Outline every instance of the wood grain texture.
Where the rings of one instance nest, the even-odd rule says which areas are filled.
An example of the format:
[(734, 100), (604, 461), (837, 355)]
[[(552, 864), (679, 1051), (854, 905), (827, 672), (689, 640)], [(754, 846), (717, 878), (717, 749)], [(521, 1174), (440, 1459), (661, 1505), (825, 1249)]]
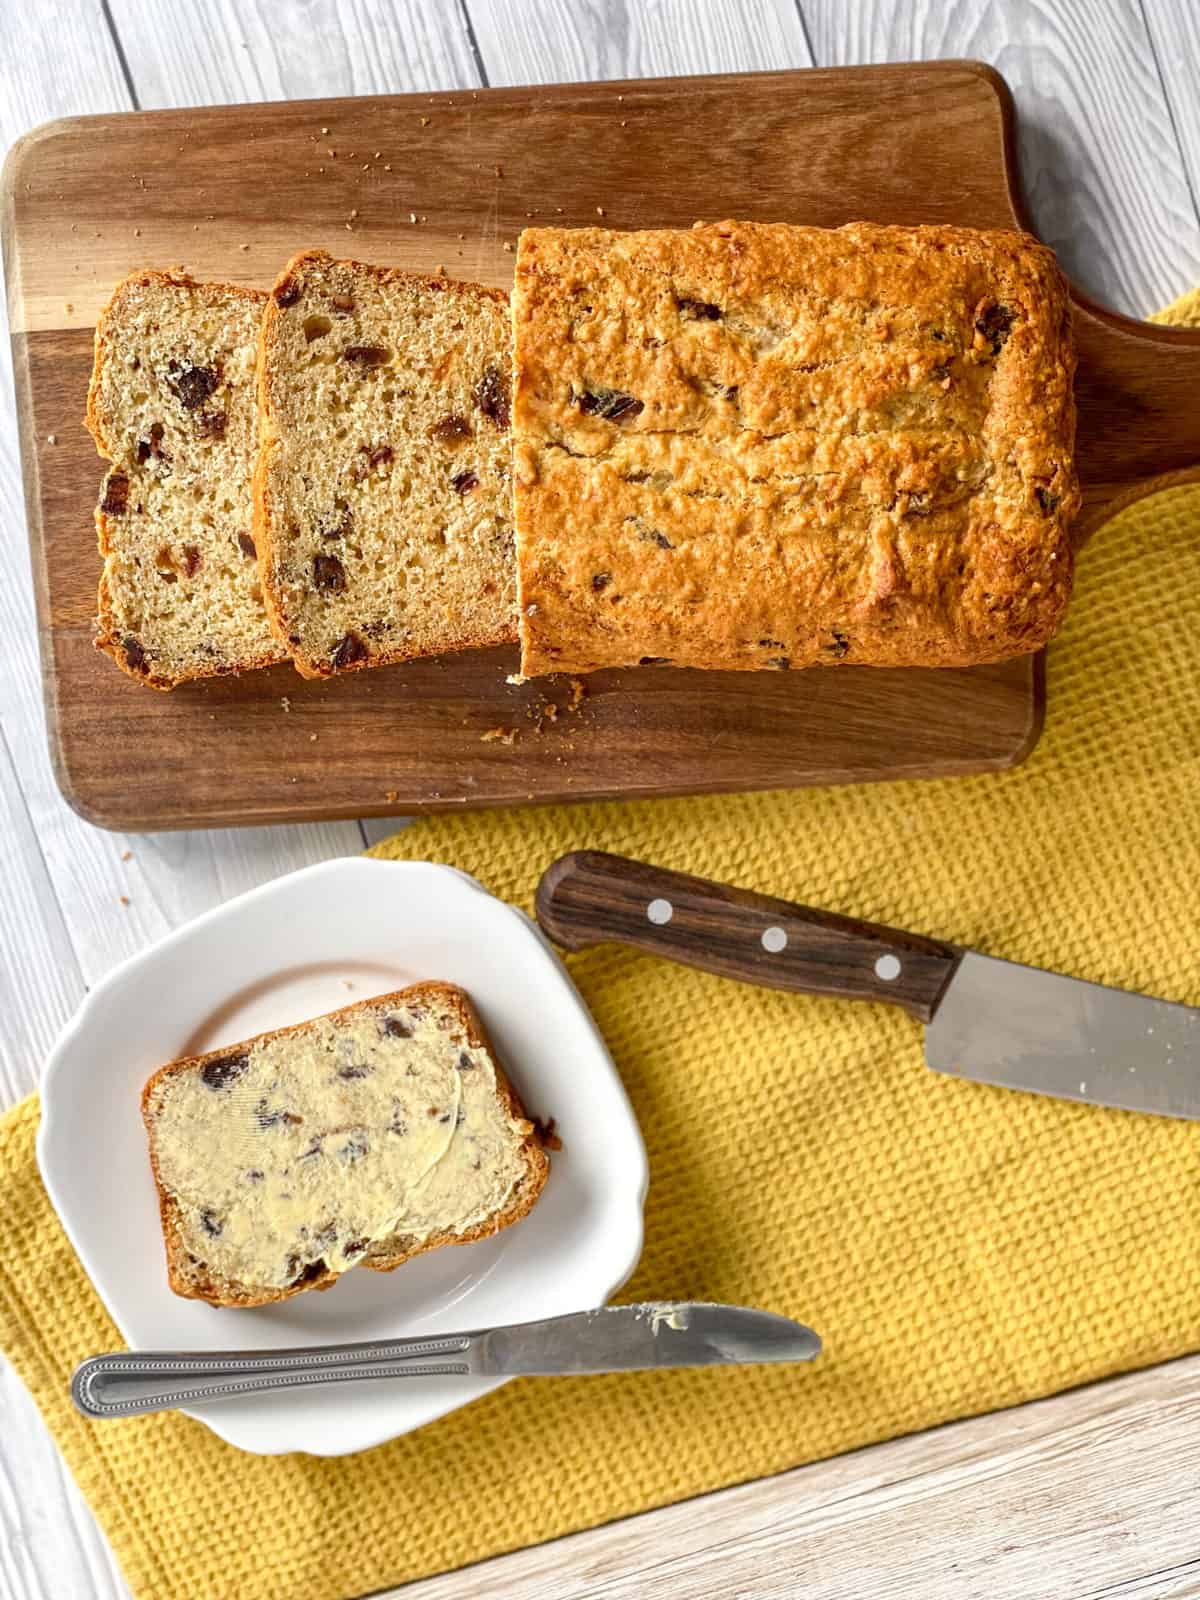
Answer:
[(949, 1600), (1199, 1600), (1197, 1529), (1200, 1525), (1200, 1445), (1194, 1419), (1200, 1396), (1200, 1356), (1008, 1411), (947, 1426), (914, 1438), (898, 1440), (406, 1587), (402, 1600), (676, 1600)]
[[(818, 66), (868, 61), (902, 61), (941, 56), (972, 57), (990, 62), (1007, 78), (1017, 101), (1021, 177), (1037, 233), (1055, 248), (1072, 279), (1100, 302), (1142, 317), (1200, 280), (1200, 223), (1140, 6), (1127, 0), (1088, 0), (1086, 5), (1048, 0), (959, 0), (910, 0), (898, 6), (890, 0), (799, 0)], [(1182, 22), (1191, 0), (1176, 0), (1181, 32), (1196, 32)], [(1183, 92), (1196, 98), (1195, 75)]]
[(407, 0), (401, 8), (387, 0), (351, 0), (345, 4), (252, 0), (171, 0), (156, 8), (156, 24), (148, 27), (146, 0), (110, 0), (110, 6), (142, 108), (425, 91), (478, 85), (480, 81), (463, 18), (452, 0)]
[(469, 14), (489, 84), (526, 84), (805, 67), (814, 64), (793, 0), (726, 0), (718, 6), (703, 0), (582, 0), (552, 0), (532, 6), (525, 0), (471, 0)]
[(915, 1600), (1108, 1600), (1118, 1594), (1156, 1600), (1198, 1600), (1197, 1533), (1200, 1520), (1200, 1447), (1195, 1436), (1195, 1407), (1200, 1400), (1200, 1356), (1008, 1411), (972, 1419), (694, 1501), (406, 1587), (402, 1600), (635, 1600)]
[(27, 1093), (57, 1035), (83, 997), (84, 985), (75, 952), (19, 783), (0, 723), (0, 841), (0, 947), (3, 957), (6, 1003), (0, 1005), (0, 1106), (7, 1107)]
[[(536, 918), (544, 933), (570, 952), (612, 941), (724, 977), (791, 992), (896, 1004), (927, 1024), (961, 959), (961, 952), (929, 938), (600, 851), (576, 851), (556, 859), (543, 874), (535, 894)], [(881, 957), (895, 964), (886, 980), (876, 967)]]
[[(200, 275), (269, 282), (286, 251), (301, 242), (348, 249), (346, 221), (355, 209), (352, 248), (366, 258), (428, 269), (443, 260), (482, 282), (509, 282), (512, 241), (529, 212), (582, 222), (602, 206), (613, 225), (688, 224), (698, 215), (800, 216), (833, 224), (849, 217), (1012, 224), (1013, 210), (1004, 170), (1004, 105), (992, 79), (968, 64), (900, 70), (764, 75), (237, 108), (60, 124), (10, 157), (8, 173), (10, 298), (26, 417), (27, 471), (56, 766), (68, 798), (91, 821), (119, 830), (367, 816), (528, 801), (747, 789), (994, 770), (1024, 756), (1041, 719), (1036, 664), (1028, 659), (972, 672), (882, 672), (855, 668), (796, 674), (603, 673), (592, 677), (581, 707), (550, 722), (537, 714), (548, 697), (566, 707), (573, 689), (561, 680), (509, 686), (515, 652), (473, 652), (310, 684), (286, 668), (150, 695), (90, 649), (95, 567), (87, 521), (98, 478), (89, 444), (73, 426), (90, 367), (89, 339), (59, 303), (72, 224), (89, 236), (89, 267), (106, 286), (140, 260), (178, 258)], [(1159, 391), (1181, 381), (1164, 333), (1133, 331), (1105, 369), (1106, 390), (1120, 401), (1124, 372), (1148, 372), (1137, 426), (1125, 426), (1125, 455), (1109, 450), (1105, 470), (1151, 438), (1165, 468), (1200, 459), (1176, 425), (1187, 410), (1158, 404)], [(142, 758), (135, 782), (120, 754), (137, 744)], [(221, 208), (197, 234), (192, 218), (206, 203)], [(262, 171), (273, 173), (269, 206), (263, 202)], [(762, 149), (780, 152), (764, 172)]]
[[(1157, 69), (1161, 78), (1173, 132), (1177, 140), (1194, 212), (1200, 216), (1200, 32), (1194, 0), (1139, 0)], [(1184, 281), (1179, 288), (1190, 288), (1192, 283)]]

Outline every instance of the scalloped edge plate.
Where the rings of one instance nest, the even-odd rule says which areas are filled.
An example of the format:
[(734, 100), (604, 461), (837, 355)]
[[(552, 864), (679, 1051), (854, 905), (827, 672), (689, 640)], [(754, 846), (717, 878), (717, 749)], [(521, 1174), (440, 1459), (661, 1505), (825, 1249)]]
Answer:
[[(630, 1275), (641, 1251), (647, 1160), (636, 1119), (607, 1048), (562, 963), (531, 920), (455, 868), (433, 863), (338, 858), (275, 880), (207, 913), (115, 969), (90, 993), (57, 1042), (44, 1074), (37, 1159), (49, 1196), (89, 1277), (131, 1349), (246, 1349), (440, 1333), (556, 1315), (601, 1306)], [(429, 977), (457, 982), (471, 994), (530, 1115), (555, 1119), (563, 1143), (542, 1196), (526, 1219), (486, 1241), (432, 1251), (388, 1275), (352, 1270), (330, 1290), (255, 1309), (221, 1309), (171, 1293), (138, 1098), (152, 1070), (180, 1054), (213, 1048)], [(365, 1449), (421, 1426), (506, 1382), (413, 1377), (219, 1403), (187, 1411), (232, 1445), (264, 1455), (292, 1451), (334, 1455)]]

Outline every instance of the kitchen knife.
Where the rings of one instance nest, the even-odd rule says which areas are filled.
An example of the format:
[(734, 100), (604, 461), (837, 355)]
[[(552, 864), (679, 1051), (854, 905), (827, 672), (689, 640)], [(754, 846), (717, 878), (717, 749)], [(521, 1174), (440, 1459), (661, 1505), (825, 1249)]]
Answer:
[(1200, 1119), (1200, 1010), (1016, 964), (938, 941), (599, 852), (564, 855), (545, 872), (536, 894), (537, 919), (550, 938), (571, 951), (612, 940), (724, 976), (793, 992), (895, 1003), (925, 1024), (925, 1060), (932, 1069), (993, 1085), (1165, 1116)]
[(808, 1327), (777, 1314), (739, 1306), (693, 1302), (653, 1302), (581, 1312), (546, 1320), (450, 1335), (305, 1348), (221, 1353), (124, 1352), (91, 1357), (73, 1375), (71, 1390), (76, 1407), (89, 1418), (113, 1418), (330, 1382), (410, 1376), (448, 1377), (583, 1374), (662, 1368), (809, 1361), (821, 1352), (821, 1338)]

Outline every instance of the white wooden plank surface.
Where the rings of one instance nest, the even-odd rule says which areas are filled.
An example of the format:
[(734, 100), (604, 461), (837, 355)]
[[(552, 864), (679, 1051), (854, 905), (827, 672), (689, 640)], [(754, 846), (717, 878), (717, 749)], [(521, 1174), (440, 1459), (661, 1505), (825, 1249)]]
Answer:
[(629, 78), (810, 66), (812, 61), (799, 15), (791, 0), (722, 0), (721, 5), (695, 0), (543, 0), (469, 0), (470, 18), (488, 83), (493, 85)]
[(6, 1107), (24, 1096), (38, 1064), (85, 992), (79, 966), (14, 769), (3, 728), (0, 722), (0, 925), (0, 949), (3, 953), (4, 1004), (0, 1004), (0, 1106)]
[[(1200, 158), (1195, 0), (1006, 0), (900, 0), (735, 0), (467, 0), (467, 11), (448, 0), (212, 0), (110, 0), (123, 58), (98, 0), (37, 4), (0, 0), (0, 133), (5, 140), (47, 116), (90, 110), (475, 85), (795, 66), (818, 63), (972, 53), (993, 61), (1011, 80), (1024, 121), (1023, 151), (1036, 221), (1084, 285), (1125, 309), (1144, 311), (1200, 276), (1200, 227), (1194, 202)], [(1194, 1421), (1200, 1394), (1200, 1358), (992, 1418), (978, 1419), (410, 1587), (404, 1600), (678, 1597), (883, 1596), (931, 1600), (1200, 1600), (1200, 1447)], [(180, 920), (279, 871), (359, 847), (356, 825), (117, 839), (81, 824), (58, 799), (45, 758), (6, 345), (0, 423), (0, 628), (9, 645), (0, 704), (0, 992), (20, 1001), (0, 1008), (0, 1106), (32, 1084), (47, 1042), (88, 981)], [(0, 1363), (0, 1600), (114, 1600), (127, 1593), (32, 1404)], [(392, 831), (387, 822), (368, 824), (371, 839)]]
[(991, 1416), (962, 1422), (609, 1526), (405, 1588), (407, 1600), (622, 1600), (775, 1600), (1094, 1600), (1121, 1594), (1200, 1600), (1200, 1357)]
[[(1009, 82), (1017, 104), (1021, 172), (1027, 200), (1039, 234), (1054, 247), (1074, 281), (1101, 301), (1129, 314), (1146, 315), (1200, 280), (1200, 223), (1145, 21), (1137, 0), (956, 0), (952, 5), (940, 0), (799, 0), (818, 66), (942, 57), (973, 57), (993, 63)], [(1174, 12), (1179, 32), (1196, 34), (1196, 0), (1174, 0), (1163, 12)], [(1179, 84), (1180, 95), (1195, 102), (1199, 89), (1196, 73)], [(1178, 32), (1162, 48), (1178, 55)]]
[(440, 90), (480, 84), (463, 15), (452, 0), (407, 0), (402, 7), (385, 0), (308, 3), (297, 0), (173, 0), (159, 12), (170, 21), (147, 27), (147, 0), (110, 0), (113, 19), (121, 38), (141, 106), (158, 107)]
[(1178, 140), (1193, 205), (1200, 213), (1200, 14), (1195, 0), (1140, 0), (1156, 61), (1162, 79), (1174, 132)]

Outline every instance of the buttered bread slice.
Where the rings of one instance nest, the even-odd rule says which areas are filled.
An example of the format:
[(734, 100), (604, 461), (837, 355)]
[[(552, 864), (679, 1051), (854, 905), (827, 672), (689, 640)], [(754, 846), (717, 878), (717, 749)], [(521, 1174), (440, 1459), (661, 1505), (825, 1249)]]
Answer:
[(483, 286), (334, 258), (309, 250), (291, 259), (272, 291), (262, 325), (258, 369), (261, 447), (255, 474), (255, 531), (269, 616), (302, 675), (316, 677), (465, 648), (512, 642), (516, 635), (510, 444), (510, 333), (507, 295)]
[(172, 1062), (153, 1074), (141, 1097), (167, 1252), (169, 1284), (176, 1294), (220, 1305), (256, 1306), (329, 1285), (356, 1264), (386, 1271), (437, 1245), (478, 1240), (524, 1217), (537, 1199), (548, 1175), (548, 1157), (492, 1050), (468, 995), (451, 985), (431, 982), (359, 1003), (309, 1022), (258, 1036), (237, 1046)]

